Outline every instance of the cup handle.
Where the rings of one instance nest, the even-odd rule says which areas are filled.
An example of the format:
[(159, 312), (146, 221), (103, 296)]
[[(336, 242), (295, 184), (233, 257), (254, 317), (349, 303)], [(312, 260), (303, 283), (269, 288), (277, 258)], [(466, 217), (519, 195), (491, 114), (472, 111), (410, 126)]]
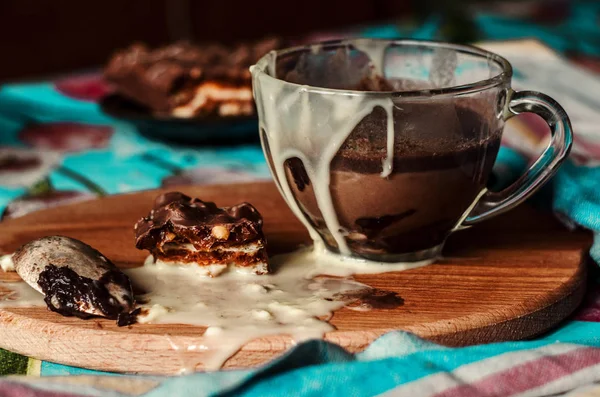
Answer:
[(515, 182), (504, 190), (497, 192), (485, 191), (460, 226), (467, 227), (475, 224), (507, 211), (513, 208), (528, 198), (550, 178), (569, 154), (573, 139), (570, 121), (565, 111), (555, 100), (544, 94), (533, 91), (523, 91), (519, 92), (509, 91), (510, 99), (504, 116), (505, 120), (522, 113), (529, 112), (539, 115), (547, 122), (551, 132), (551, 140), (548, 146), (531, 167)]

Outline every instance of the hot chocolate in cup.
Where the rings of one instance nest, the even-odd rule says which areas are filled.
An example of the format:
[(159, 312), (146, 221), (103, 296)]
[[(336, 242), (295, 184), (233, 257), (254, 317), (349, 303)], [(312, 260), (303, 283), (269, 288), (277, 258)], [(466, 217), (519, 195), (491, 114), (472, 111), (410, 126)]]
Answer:
[[(315, 242), (335, 254), (381, 262), (414, 262), (433, 261), (439, 256), (450, 233), (510, 209), (526, 199), (552, 175), (567, 155), (572, 141), (571, 127), (564, 111), (553, 99), (536, 92), (514, 92), (510, 87), (512, 68), (504, 58), (475, 47), (445, 43), (402, 40), (395, 41), (356, 39), (293, 48), (269, 53), (252, 68), (254, 96), (257, 104), (262, 146), (274, 178), (284, 198), (294, 213), (306, 226)], [(486, 188), (499, 148), (505, 119), (522, 112), (534, 112), (543, 117), (551, 127), (552, 139), (546, 151), (523, 177), (502, 192), (489, 192)]]

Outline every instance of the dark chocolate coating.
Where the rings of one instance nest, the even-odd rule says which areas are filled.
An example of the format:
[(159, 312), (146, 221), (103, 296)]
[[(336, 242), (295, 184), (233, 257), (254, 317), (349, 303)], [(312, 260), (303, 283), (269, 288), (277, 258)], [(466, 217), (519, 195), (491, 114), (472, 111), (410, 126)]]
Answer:
[[(215, 246), (234, 246), (264, 239), (262, 231), (262, 217), (255, 207), (248, 203), (243, 203), (235, 206), (219, 208), (213, 203), (191, 198), (179, 192), (169, 192), (157, 197), (154, 207), (148, 216), (139, 220), (135, 226), (136, 234), (136, 248), (141, 249), (154, 250), (166, 243), (190, 243), (201, 248), (209, 249)], [(223, 226), (228, 233), (227, 239), (217, 239), (211, 233), (214, 226)]]
[[(130, 291), (132, 290), (129, 278), (123, 273), (117, 270), (108, 271), (98, 280), (94, 280), (79, 275), (68, 266), (58, 267), (52, 264), (46, 266), (39, 276), (38, 283), (45, 295), (44, 299), (49, 309), (65, 316), (76, 316), (84, 319), (94, 316), (81, 310), (82, 305), (98, 309), (106, 318), (116, 319), (124, 312), (124, 308), (110, 293), (106, 287), (108, 283), (112, 282)], [(130, 301), (130, 306), (134, 304)]]

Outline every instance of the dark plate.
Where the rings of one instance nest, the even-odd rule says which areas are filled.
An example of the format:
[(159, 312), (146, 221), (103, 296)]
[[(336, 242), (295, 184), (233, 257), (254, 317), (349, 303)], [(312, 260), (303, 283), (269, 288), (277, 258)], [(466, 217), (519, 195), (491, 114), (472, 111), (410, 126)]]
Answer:
[(134, 125), (140, 133), (150, 138), (190, 144), (234, 144), (252, 142), (257, 142), (259, 138), (258, 131), (258, 121), (256, 116), (224, 117), (215, 116), (191, 118), (183, 118), (153, 115), (150, 110), (118, 94), (111, 94), (101, 99), (99, 104), (104, 113), (114, 118), (128, 122)]

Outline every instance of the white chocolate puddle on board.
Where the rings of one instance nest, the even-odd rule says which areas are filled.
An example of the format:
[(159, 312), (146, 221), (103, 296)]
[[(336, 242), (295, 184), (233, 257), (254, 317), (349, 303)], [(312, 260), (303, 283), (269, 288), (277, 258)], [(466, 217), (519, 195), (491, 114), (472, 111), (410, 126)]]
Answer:
[[(138, 317), (139, 323), (168, 324), (185, 324), (208, 327), (203, 335), (199, 334), (198, 343), (182, 346), (176, 345), (170, 336), (166, 335), (174, 350), (181, 351), (182, 373), (194, 371), (198, 363), (189, 359), (189, 352), (202, 350), (204, 370), (218, 370), (225, 361), (251, 340), (270, 335), (290, 335), (294, 342), (322, 338), (324, 334), (335, 329), (327, 321), (335, 311), (354, 301), (371, 288), (348, 278), (351, 274), (378, 273), (402, 270), (429, 263), (405, 264), (381, 264), (351, 259), (343, 259), (318, 246), (314, 248), (303, 248), (291, 253), (274, 257), (271, 262), (276, 270), (274, 274), (258, 276), (241, 272), (229, 271), (216, 278), (206, 277), (200, 268), (192, 266), (175, 266), (157, 263), (150, 256), (142, 267), (124, 270), (136, 288), (144, 292), (135, 297), (141, 302), (135, 306), (143, 308), (143, 314)], [(0, 282), (0, 289), (9, 293), (0, 298), (0, 308), (21, 307), (45, 307), (43, 296), (24, 282)], [(9, 256), (0, 258), (9, 266)], [(369, 310), (361, 305), (354, 310)], [(133, 330), (141, 325), (133, 324)]]

